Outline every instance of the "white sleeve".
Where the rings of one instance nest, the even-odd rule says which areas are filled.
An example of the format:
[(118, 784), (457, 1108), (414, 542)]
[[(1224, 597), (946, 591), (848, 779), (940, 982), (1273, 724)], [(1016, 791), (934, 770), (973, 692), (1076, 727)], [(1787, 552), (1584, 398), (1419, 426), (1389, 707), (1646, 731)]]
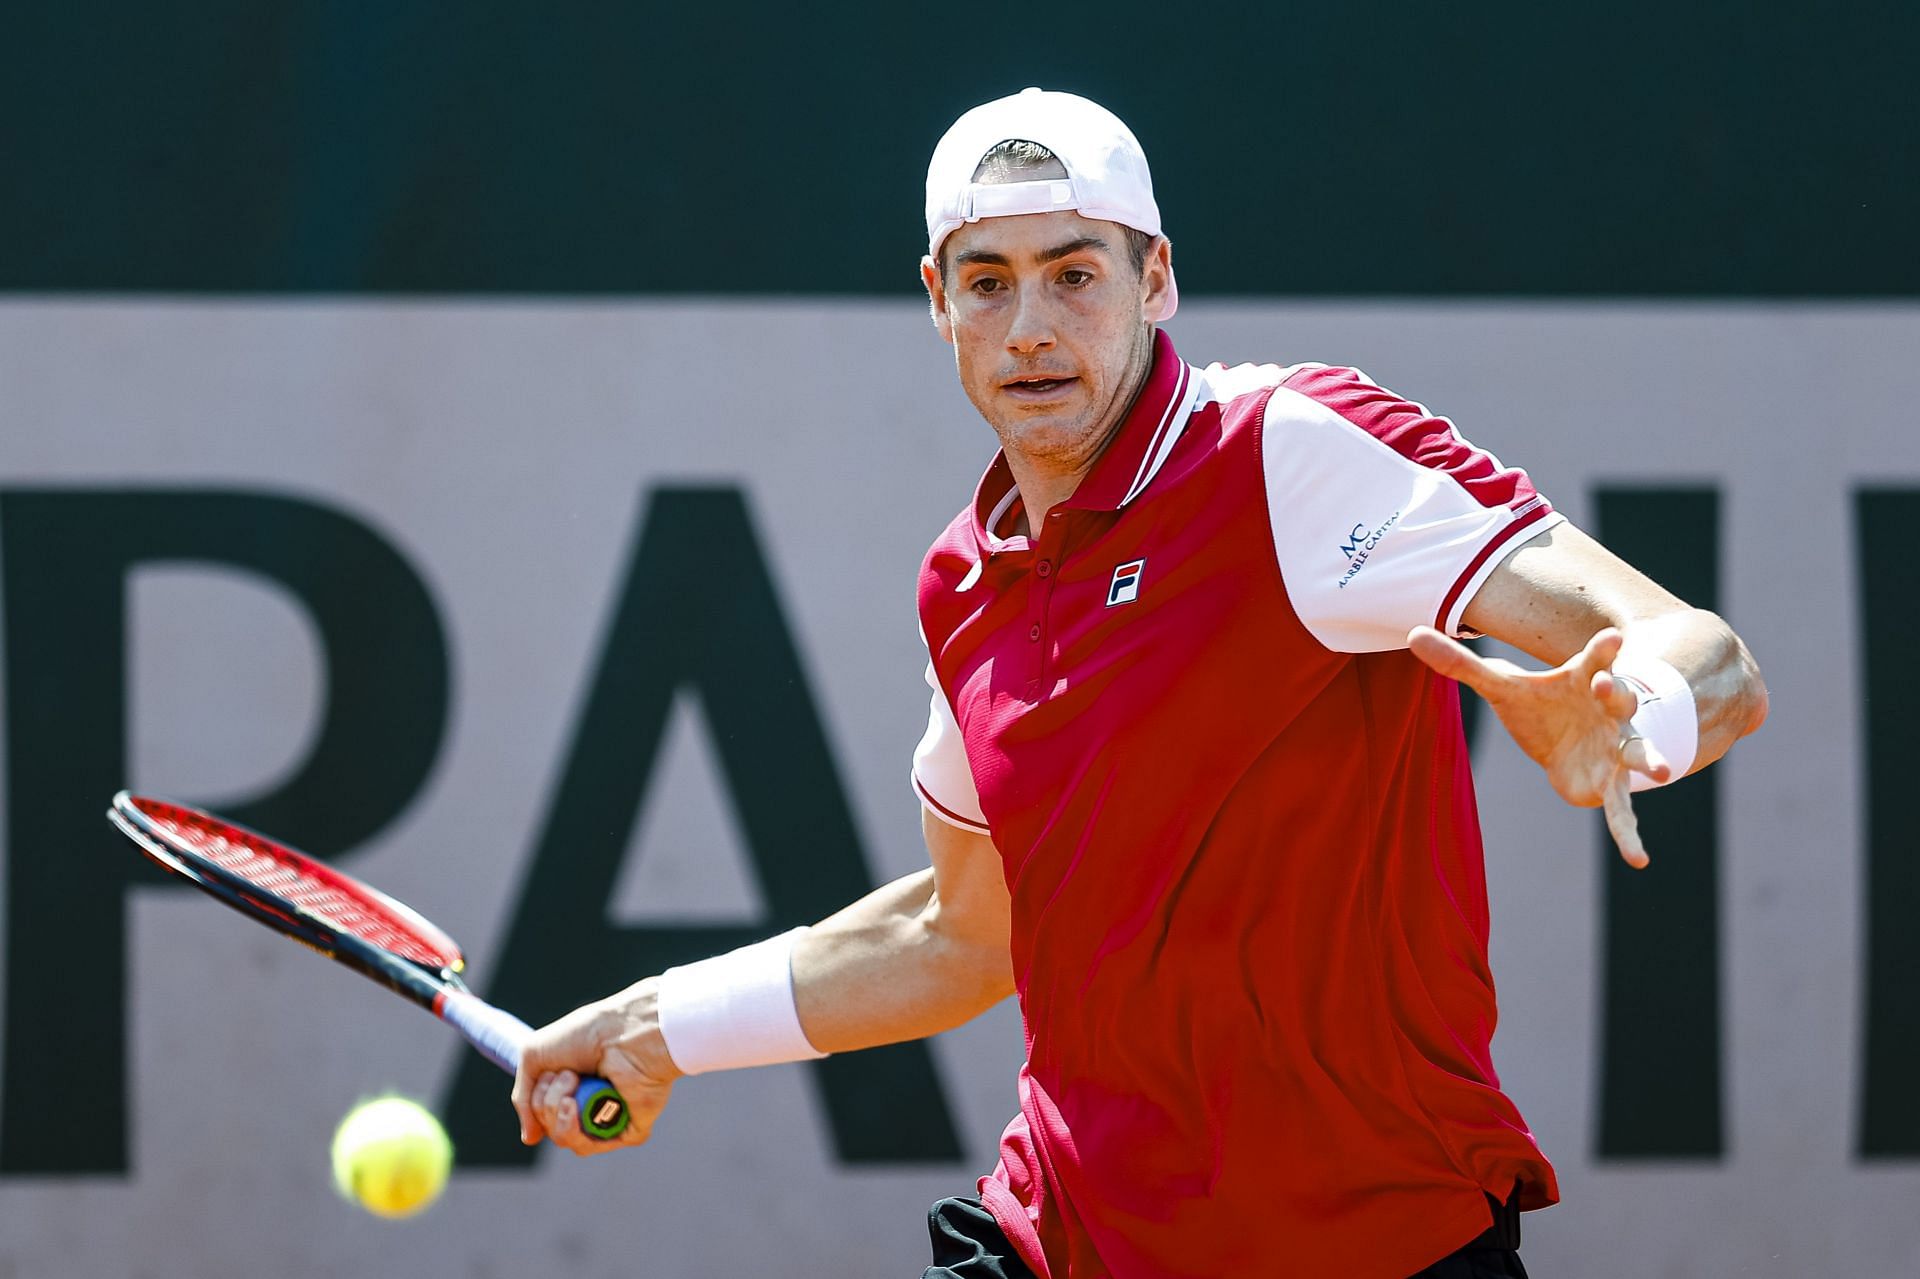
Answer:
[(913, 755), (912, 782), (924, 806), (938, 818), (956, 827), (982, 834), (990, 833), (965, 753), (963, 737), (944, 692), (939, 687), (930, 663), (924, 675), (932, 690), (928, 727)]
[(1356, 653), (1404, 648), (1409, 629), (1422, 624), (1458, 635), (1461, 614), (1484, 580), (1515, 548), (1561, 520), (1527, 477), (1462, 439), (1447, 420), (1389, 394), (1352, 369), (1314, 368), (1274, 390), (1262, 422), (1261, 453), (1275, 553), (1290, 602), (1301, 621), (1319, 642), (1331, 650)]

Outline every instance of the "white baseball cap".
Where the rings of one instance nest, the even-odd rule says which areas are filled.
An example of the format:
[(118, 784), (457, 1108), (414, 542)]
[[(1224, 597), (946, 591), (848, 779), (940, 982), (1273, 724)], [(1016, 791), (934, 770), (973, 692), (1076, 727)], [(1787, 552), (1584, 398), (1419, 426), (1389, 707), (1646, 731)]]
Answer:
[[(985, 218), (1073, 210), (1088, 218), (1115, 222), (1155, 236), (1161, 235), (1161, 221), (1144, 152), (1135, 136), (1117, 116), (1090, 100), (1069, 93), (1029, 88), (968, 110), (948, 130), (934, 149), (926, 183), (926, 217), (930, 253), (937, 261), (943, 241), (960, 226)], [(1036, 143), (1050, 150), (1063, 164), (1068, 177), (1005, 183), (976, 183), (972, 178), (983, 157), (998, 144), (1012, 139)], [(1172, 317), (1179, 296), (1170, 273), (1166, 299), (1156, 322)]]

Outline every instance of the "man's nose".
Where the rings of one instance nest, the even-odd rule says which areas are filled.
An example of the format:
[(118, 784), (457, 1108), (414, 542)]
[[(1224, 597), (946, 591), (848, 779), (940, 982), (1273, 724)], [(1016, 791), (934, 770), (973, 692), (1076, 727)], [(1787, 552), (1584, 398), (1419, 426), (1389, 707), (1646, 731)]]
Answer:
[(1051, 311), (1042, 291), (1023, 288), (1018, 291), (1015, 300), (1015, 309), (1006, 339), (1008, 350), (1020, 354), (1028, 354), (1051, 347), (1054, 343)]

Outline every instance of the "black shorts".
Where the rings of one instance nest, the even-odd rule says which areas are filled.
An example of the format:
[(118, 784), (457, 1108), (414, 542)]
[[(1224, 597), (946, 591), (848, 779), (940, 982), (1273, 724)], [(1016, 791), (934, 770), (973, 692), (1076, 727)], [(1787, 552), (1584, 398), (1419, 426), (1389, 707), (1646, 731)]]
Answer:
[(926, 1269), (922, 1279), (1035, 1279), (993, 1217), (977, 1198), (951, 1198), (936, 1201), (928, 1216), (934, 1265)]
[[(934, 1204), (928, 1217), (934, 1264), (925, 1270), (923, 1279), (1035, 1279), (993, 1217), (976, 1198), (946, 1198)], [(1459, 1250), (1427, 1267), (1409, 1279), (1528, 1279), (1518, 1255), (1519, 1231), (1518, 1211), (1511, 1201), (1505, 1205), (1489, 1197), (1495, 1220), (1489, 1230)]]

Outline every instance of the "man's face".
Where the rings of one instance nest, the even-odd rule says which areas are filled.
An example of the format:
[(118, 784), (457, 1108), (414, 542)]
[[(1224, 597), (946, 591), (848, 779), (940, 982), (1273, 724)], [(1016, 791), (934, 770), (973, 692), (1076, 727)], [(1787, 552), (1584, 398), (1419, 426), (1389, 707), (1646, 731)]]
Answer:
[(954, 346), (964, 392), (1010, 450), (1048, 467), (1077, 471), (1090, 463), (1130, 405), (1151, 360), (1151, 325), (1145, 317), (1165, 292), (1168, 276), (1166, 241), (1156, 240), (1143, 272), (1133, 268), (1122, 227), (1065, 211), (984, 219), (960, 228), (942, 245), (947, 264), (945, 279), (932, 259), (923, 259), (922, 272), (939, 333)]

